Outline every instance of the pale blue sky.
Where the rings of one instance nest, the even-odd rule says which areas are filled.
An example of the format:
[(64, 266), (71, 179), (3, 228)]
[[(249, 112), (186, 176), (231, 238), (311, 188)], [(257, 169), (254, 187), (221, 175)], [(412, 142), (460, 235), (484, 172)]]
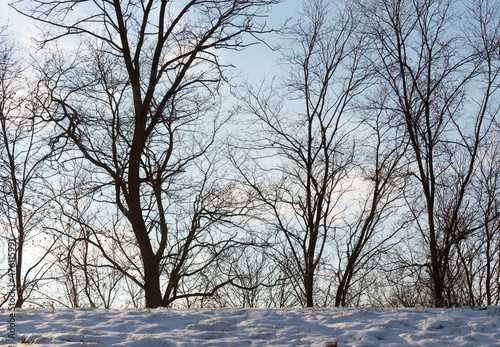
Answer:
[[(241, 52), (224, 52), (228, 60), (238, 68), (233, 72), (238, 73), (250, 80), (260, 80), (265, 77), (269, 77), (279, 72), (276, 61), (280, 54), (272, 51), (263, 44), (249, 47)], [(18, 42), (27, 47), (32, 46), (31, 38), (36, 37), (38, 33), (37, 24), (19, 14), (8, 5), (13, 0), (0, 0), (0, 26), (9, 25), (8, 32), (12, 33)], [(271, 26), (277, 27), (284, 23), (286, 19), (294, 16), (301, 7), (302, 0), (285, 0), (282, 3), (272, 7), (266, 22)], [(272, 35), (265, 35), (264, 40), (271, 45), (278, 43), (279, 39)]]

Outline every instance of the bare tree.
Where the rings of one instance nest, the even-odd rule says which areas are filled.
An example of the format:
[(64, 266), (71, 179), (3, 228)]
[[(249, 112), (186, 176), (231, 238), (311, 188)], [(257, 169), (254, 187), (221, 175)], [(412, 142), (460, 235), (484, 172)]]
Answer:
[[(141, 265), (129, 259), (140, 275), (136, 277), (117, 262), (106, 249), (102, 248), (103, 256), (129, 279), (144, 290), (146, 307), (166, 306), (176, 299), (193, 295), (209, 295), (232, 280), (231, 276), (196, 293), (179, 293), (181, 278), (195, 277), (204, 270), (203, 265), (190, 272), (189, 267), (202, 261), (217, 266), (215, 260), (223, 257), (236, 237), (226, 231), (227, 240), (216, 238), (209, 232), (241, 212), (224, 202), (225, 198), (231, 199), (227, 187), (218, 187), (216, 182), (208, 180), (205, 174), (212, 172), (215, 161), (209, 150), (215, 141), (215, 134), (223, 122), (217, 115), (216, 90), (224, 80), (223, 71), (225, 67), (219, 60), (220, 49), (240, 49), (244, 47), (243, 35), (263, 32), (263, 27), (256, 24), (266, 7), (277, 1), (271, 0), (239, 1), (193, 1), (183, 2), (157, 1), (98, 1), (85, 2), (75, 1), (39, 1), (31, 7), (20, 11), (47, 26), (51, 31), (41, 44), (46, 45), (56, 41), (80, 45), (74, 52), (66, 51), (51, 61), (52, 66), (45, 66), (46, 84), (52, 101), (49, 120), (61, 131), (55, 141), (64, 142), (88, 162), (102, 188), (111, 187), (114, 191), (105, 193), (127, 219), (140, 255)], [(200, 163), (206, 160), (212, 161), (206, 168)], [(100, 247), (99, 241), (94, 239), (93, 246)]]
[[(347, 8), (335, 8), (325, 1), (305, 2), (300, 17), (288, 32), (291, 38), (283, 61), (290, 75), (285, 82), (285, 95), (278, 96), (276, 90), (252, 89), (244, 97), (245, 111), (255, 116), (260, 137), (252, 146), (256, 145), (255, 156), (260, 156), (261, 160), (251, 161), (266, 173), (262, 178), (260, 173), (251, 174), (251, 168), (246, 168), (235, 158), (235, 165), (239, 167), (248, 185), (266, 210), (269, 230), (276, 235), (275, 247), (289, 263), (281, 267), (296, 292), (296, 296), (304, 306), (313, 307), (316, 288), (315, 282), (318, 269), (323, 263), (326, 245), (333, 234), (344, 208), (339, 203), (340, 199), (347, 191), (349, 184), (346, 178), (353, 169), (354, 149), (348, 137), (354, 126), (350, 127), (346, 109), (356, 95), (363, 89), (364, 71), (361, 66), (360, 46), (363, 40), (356, 36), (356, 20)], [(266, 162), (265, 157), (272, 158), (272, 163)]]
[[(66, 171), (58, 174), (59, 179), (51, 188), (47, 185), (46, 189), (51, 190), (54, 197), (49, 214), (50, 218), (41, 226), (47, 235), (58, 239), (57, 246), (51, 253), (51, 260), (54, 264), (51, 275), (54, 281), (50, 290), (46, 290), (46, 296), (52, 303), (67, 307), (78, 307), (109, 308), (115, 303), (118, 296), (125, 296), (120, 287), (124, 274), (117, 268), (112, 266), (101, 254), (101, 250), (93, 245), (91, 240), (99, 239), (104, 244), (103, 248), (115, 258), (120, 245), (116, 236), (120, 234), (119, 230), (124, 227), (123, 216), (115, 210), (98, 203), (100, 193), (87, 189), (89, 178), (81, 163), (77, 161), (70, 161), (58, 167)], [(121, 245), (125, 247), (126, 239), (121, 238)]]
[[(453, 286), (448, 275), (455, 247), (478, 228), (478, 224), (463, 223), (469, 207), (468, 196), (477, 163), (478, 151), (496, 113), (490, 106), (492, 97), (497, 90), (499, 67), (498, 60), (493, 52), (498, 49), (498, 12), (497, 5), (483, 1), (475, 1), (472, 8), (463, 11), (451, 1), (443, 0), (408, 1), (378, 0), (359, 4), (367, 22), (369, 34), (373, 41), (374, 66), (378, 67), (381, 84), (390, 88), (393, 96), (393, 109), (398, 113), (411, 145), (413, 166), (408, 173), (414, 192), (408, 196), (409, 207), (418, 230), (427, 247), (428, 259), (426, 266), (431, 279), (434, 305), (440, 307), (451, 304), (445, 299), (445, 291)], [(467, 88), (473, 87), (481, 96), (466, 98)], [(461, 31), (465, 26), (468, 32)]]
[(472, 306), (485, 305), (497, 305), (500, 299), (499, 293), (500, 257), (500, 225), (499, 221), (500, 213), (499, 207), (500, 179), (498, 129), (494, 129), (483, 144), (478, 160), (479, 164), (473, 184), (472, 206), (469, 208), (470, 212), (466, 221), (481, 225), (475, 232), (471, 234), (467, 241), (457, 246), (456, 253), (457, 261), (451, 272), (462, 284), (451, 292), (457, 304)]
[(253, 247), (245, 250), (244, 254), (235, 265), (234, 271), (240, 285), (236, 286), (227, 286), (221, 289), (217, 294), (210, 298), (203, 298), (197, 302), (192, 302), (187, 307), (270, 307), (267, 293), (271, 286), (265, 286), (266, 283), (271, 282), (270, 277), (275, 282), (275, 275), (273, 269), (274, 264), (270, 260), (261, 247)]
[(478, 253), (484, 255), (484, 292), (486, 305), (498, 305), (500, 301), (500, 202), (500, 144), (497, 142), (491, 146), (482, 159), (480, 165), (480, 181), (481, 203), (479, 204), (484, 220), (484, 227), (482, 231), (481, 244), (482, 246)]
[[(15, 307), (21, 307), (28, 298), (50, 268), (50, 264), (45, 261), (49, 252), (53, 249), (54, 243), (40, 245), (41, 249), (35, 252), (34, 246), (29, 246), (29, 242), (40, 244), (41, 230), (38, 225), (46, 213), (49, 197), (44, 197), (42, 190), (43, 178), (47, 168), (45, 164), (50, 154), (49, 148), (43, 144), (46, 131), (37, 120), (42, 111), (38, 104), (37, 98), (39, 90), (36, 81), (30, 85), (27, 68), (20, 63), (19, 53), (14, 49), (14, 45), (8, 43), (8, 37), (0, 37), (0, 163), (0, 217), (3, 228), (15, 244), (15, 290), (17, 297)], [(3, 305), (11, 293), (7, 293), (2, 299)], [(0, 35), (4, 35), (3, 29)]]
[[(364, 132), (359, 129), (357, 157), (361, 157), (358, 169), (358, 184), (363, 188), (357, 188), (363, 191), (359, 200), (359, 212), (355, 212), (354, 205), (347, 215), (343, 233), (336, 233), (337, 264), (335, 271), (338, 283), (335, 296), (334, 306), (345, 306), (355, 300), (359, 300), (360, 295), (369, 287), (373, 285), (373, 281), (367, 280), (369, 273), (374, 270), (380, 270), (379, 258), (386, 257), (389, 249), (393, 246), (395, 237), (402, 226), (391, 227), (390, 221), (395, 219), (401, 204), (401, 193), (403, 185), (400, 173), (406, 164), (403, 158), (408, 146), (407, 142), (402, 141), (404, 134), (399, 132), (392, 122), (393, 112), (386, 109), (387, 90), (377, 88), (377, 99), (373, 100), (367, 98), (362, 102), (367, 102), (369, 111), (362, 123), (366, 128)], [(356, 283), (358, 288), (357, 293), (351, 293), (350, 288)]]

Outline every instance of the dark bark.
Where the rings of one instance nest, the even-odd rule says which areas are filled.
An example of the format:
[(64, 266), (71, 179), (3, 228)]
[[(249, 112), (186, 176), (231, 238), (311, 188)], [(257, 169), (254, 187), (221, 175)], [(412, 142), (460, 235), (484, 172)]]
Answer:
[[(154, 0), (144, 1), (93, 1), (94, 15), (71, 22), (61, 14), (79, 7), (80, 1), (41, 1), (33, 8), (19, 11), (59, 32), (40, 43), (44, 46), (68, 36), (81, 41), (88, 57), (61, 57), (62, 64), (57, 66), (57, 59), (52, 60), (50, 69), (45, 69), (47, 89), (54, 104), (46, 107), (51, 113), (49, 120), (59, 128), (61, 134), (54, 141), (67, 141), (69, 150), (76, 150), (92, 165), (88, 169), (107, 177), (115, 192), (114, 203), (129, 222), (140, 254), (143, 267), (140, 284), (144, 292), (147, 307), (165, 306), (182, 295), (174, 295), (184, 275), (178, 270), (187, 263), (177, 258), (175, 246), (182, 245), (180, 252), (190, 258), (192, 249), (200, 246), (203, 242), (192, 245), (189, 240), (183, 245), (183, 230), (177, 229), (172, 220), (179, 217), (169, 207), (175, 194), (180, 194), (182, 183), (174, 180), (197, 160), (207, 155), (215, 140), (214, 134), (202, 134), (203, 122), (208, 123), (208, 110), (220, 85), (225, 78), (222, 73), (225, 68), (220, 62), (216, 52), (222, 49), (242, 50), (245, 46), (242, 40), (246, 34), (256, 35), (265, 31), (257, 22), (266, 7), (278, 2), (274, 0), (237, 1), (189, 1), (177, 10), (165, 0), (155, 5)], [(205, 218), (202, 225), (196, 228), (196, 237), (218, 223), (230, 223), (237, 210), (228, 204), (223, 211), (213, 211), (211, 206), (201, 206)], [(126, 266), (119, 264), (107, 254), (102, 255), (125, 276), (136, 283)], [(171, 271), (168, 284), (163, 286), (159, 279), (166, 274), (165, 263), (178, 269)], [(202, 178), (198, 192), (203, 197), (209, 184), (206, 178)], [(192, 137), (193, 143), (183, 143), (184, 135), (194, 130), (200, 134)], [(104, 253), (109, 253), (97, 239), (92, 244)], [(224, 243), (209, 244), (205, 247), (215, 247)], [(220, 125), (213, 122), (214, 133)], [(91, 57), (92, 64), (85, 63)]]
[[(428, 248), (428, 267), (435, 307), (449, 306), (444, 294), (446, 289), (456, 285), (448, 280), (453, 247), (458, 247), (476, 227), (472, 225), (461, 231), (460, 221), (466, 212), (466, 202), (477, 161), (477, 155), (485, 134), (491, 126), (492, 118), (486, 113), (495, 79), (499, 71), (492, 71), (490, 62), (484, 58), (484, 53), (492, 51), (484, 42), (475, 47), (466, 44), (477, 39), (471, 37), (478, 33), (450, 36), (448, 31), (455, 21), (461, 21), (449, 0), (430, 0), (416, 3), (409, 1), (394, 2), (382, 0), (360, 5), (366, 15), (378, 60), (374, 65), (378, 66), (381, 83), (387, 84), (393, 93), (394, 110), (399, 113), (410, 143), (414, 169), (410, 169), (410, 176), (415, 178), (415, 193), (422, 196), (413, 200), (412, 205), (422, 201), (425, 218), (425, 226), (417, 219), (418, 228)], [(461, 119), (467, 100), (465, 96), (466, 87), (473, 83), (481, 83), (482, 100), (477, 103), (479, 109), (466, 116), (474, 119), (473, 126), (468, 129)], [(480, 18), (488, 13), (484, 8), (482, 13), (471, 7), (471, 22), (463, 22), (464, 26), (471, 25), (483, 33), (476, 37), (488, 37), (483, 26), (486, 22)], [(420, 218), (420, 214), (414, 214), (415, 218)], [(486, 76), (486, 83), (481, 78)], [(467, 158), (463, 164), (463, 157)]]

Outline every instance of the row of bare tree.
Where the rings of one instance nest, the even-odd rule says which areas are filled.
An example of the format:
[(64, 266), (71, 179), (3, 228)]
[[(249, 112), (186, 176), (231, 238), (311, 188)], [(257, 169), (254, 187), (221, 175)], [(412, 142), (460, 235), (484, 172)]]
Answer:
[[(57, 1), (17, 2), (15, 9), (43, 28), (34, 51), (21, 51), (3, 29), (0, 50), (0, 119), (1, 123), (0, 222), (7, 238), (16, 239), (16, 306), (57, 304), (72, 307), (134, 307), (317, 306), (472, 306), (500, 304), (500, 97), (500, 5), (497, 1), (405, 0), (336, 1), (322, 0), (305, 1), (301, 12), (278, 29), (266, 25), (267, 10), (279, 0), (199, 0), (183, 1), (129, 0)], [(271, 80), (243, 82), (230, 75), (232, 66), (224, 52), (277, 37), (283, 72)], [(6, 262), (2, 266), (2, 307), (9, 299)]]

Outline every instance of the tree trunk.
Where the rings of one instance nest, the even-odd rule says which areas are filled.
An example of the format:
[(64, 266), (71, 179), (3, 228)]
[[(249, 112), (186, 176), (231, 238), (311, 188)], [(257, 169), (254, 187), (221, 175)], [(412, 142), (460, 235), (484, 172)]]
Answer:
[(305, 285), (306, 297), (306, 307), (314, 307), (313, 297), (314, 279), (314, 269), (312, 266), (308, 266), (307, 269)]
[(431, 276), (433, 288), (433, 293), (434, 307), (441, 308), (439, 307), (444, 307), (444, 284), (441, 272), (441, 267), (437, 259), (437, 255), (431, 255)]
[(441, 308), (445, 306), (444, 303), (444, 298), (443, 294), (444, 290), (443, 282), (439, 279), (434, 278), (434, 306), (438, 308)]
[(160, 285), (160, 279), (159, 268), (157, 263), (154, 258), (150, 259), (144, 257), (144, 278), (145, 306), (148, 308), (157, 308), (162, 306), (162, 299)]

